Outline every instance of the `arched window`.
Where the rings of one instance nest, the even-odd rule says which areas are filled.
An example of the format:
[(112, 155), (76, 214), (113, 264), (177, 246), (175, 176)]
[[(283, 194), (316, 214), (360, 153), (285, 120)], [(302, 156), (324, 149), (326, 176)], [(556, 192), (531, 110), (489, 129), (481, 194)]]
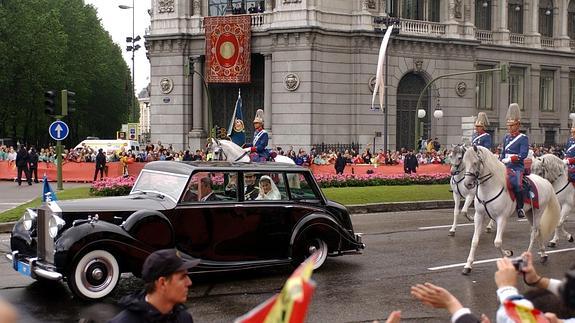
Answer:
[(424, 0), (402, 0), (401, 17), (402, 18), (417, 20), (424, 20)]
[(568, 33), (569, 37), (573, 40), (575, 40), (575, 0), (571, 0), (569, 3), (568, 10)]
[(524, 8), (522, 0), (508, 0), (508, 28), (511, 33), (522, 34), (523, 32), (523, 12)]
[(553, 4), (552, 0), (539, 0), (539, 32), (542, 36), (547, 37), (553, 37)]
[(475, 24), (478, 30), (491, 30), (491, 0), (475, 0)]

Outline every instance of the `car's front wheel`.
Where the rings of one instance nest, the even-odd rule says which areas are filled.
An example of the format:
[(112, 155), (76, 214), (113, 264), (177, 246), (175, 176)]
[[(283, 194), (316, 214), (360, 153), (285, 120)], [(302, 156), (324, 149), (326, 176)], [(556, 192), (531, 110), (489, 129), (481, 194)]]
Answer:
[(298, 245), (296, 253), (294, 256), (294, 258), (298, 264), (302, 262), (313, 254), (317, 252), (317, 256), (314, 262), (313, 269), (315, 270), (321, 267), (325, 262), (327, 258), (328, 252), (328, 244), (322, 239), (318, 237), (303, 239)]
[(120, 277), (120, 272), (118, 262), (113, 254), (104, 250), (93, 250), (83, 255), (76, 261), (72, 267), (67, 281), (70, 288), (75, 295), (86, 300), (96, 300), (104, 297), (111, 293), (117, 285)]

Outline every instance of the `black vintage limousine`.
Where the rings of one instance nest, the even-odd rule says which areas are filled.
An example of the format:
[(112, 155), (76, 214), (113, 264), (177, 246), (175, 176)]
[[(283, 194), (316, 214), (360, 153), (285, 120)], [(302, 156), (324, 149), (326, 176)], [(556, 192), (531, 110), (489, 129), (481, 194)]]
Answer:
[(140, 173), (130, 194), (126, 196), (50, 202), (37, 209), (28, 209), (13, 229), (11, 237), (11, 253), (7, 255), (17, 271), (38, 280), (65, 280), (74, 294), (82, 299), (93, 300), (103, 298), (114, 290), (122, 273), (130, 272), (138, 276), (145, 258), (156, 249), (177, 248), (184, 257), (191, 256), (202, 260), (192, 272), (224, 271), (300, 263), (314, 252), (319, 252), (314, 268), (319, 268), (328, 256), (337, 256), (349, 253), (360, 253), (364, 247), (360, 235), (354, 232), (348, 211), (341, 205), (326, 199), (308, 169), (293, 165), (277, 163), (181, 162), (160, 161), (148, 163)]

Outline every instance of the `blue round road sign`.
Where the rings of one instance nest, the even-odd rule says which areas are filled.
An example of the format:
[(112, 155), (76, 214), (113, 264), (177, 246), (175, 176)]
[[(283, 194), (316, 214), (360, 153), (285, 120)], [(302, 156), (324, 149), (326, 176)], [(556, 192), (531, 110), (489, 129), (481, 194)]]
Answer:
[(68, 126), (65, 122), (58, 120), (52, 123), (49, 127), (49, 135), (55, 140), (61, 140), (65, 139), (68, 136), (69, 132), (69, 128)]

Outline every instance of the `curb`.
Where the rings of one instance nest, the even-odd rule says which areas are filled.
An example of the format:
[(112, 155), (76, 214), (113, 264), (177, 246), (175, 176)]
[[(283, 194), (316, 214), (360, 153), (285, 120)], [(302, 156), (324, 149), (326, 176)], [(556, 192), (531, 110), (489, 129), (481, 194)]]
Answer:
[[(427, 210), (437, 209), (454, 208), (454, 201), (450, 200), (444, 200), (442, 201), (431, 201), (409, 202), (382, 203), (354, 205), (347, 206), (347, 208), (351, 214), (364, 214), (373, 213), (396, 212), (406, 211)], [(10, 233), (13, 227), (18, 222), (8, 222), (4, 223), (0, 223), (0, 233)]]

